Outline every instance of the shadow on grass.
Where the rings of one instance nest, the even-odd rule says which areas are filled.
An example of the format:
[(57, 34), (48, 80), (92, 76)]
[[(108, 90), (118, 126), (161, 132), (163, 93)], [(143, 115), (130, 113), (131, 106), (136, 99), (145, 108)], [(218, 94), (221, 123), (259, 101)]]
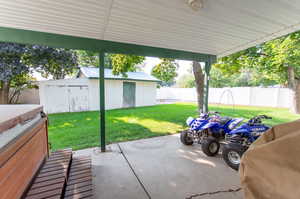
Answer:
[[(86, 148), (99, 146), (100, 140), (100, 134), (99, 127), (95, 126), (96, 125), (91, 126), (88, 124), (84, 124), (76, 123), (78, 124), (73, 124), (73, 126), (69, 128), (63, 127), (54, 127), (56, 128), (49, 127), (49, 140), (51, 144), (51, 150), (54, 150), (66, 148), (71, 148), (75, 150)], [(117, 142), (121, 142), (140, 139), (144, 138), (148, 138), (165, 135), (172, 134), (167, 132), (155, 132), (146, 127), (136, 123), (128, 123), (121, 120), (116, 119), (112, 119), (107, 122), (106, 126), (106, 143), (108, 144)]]

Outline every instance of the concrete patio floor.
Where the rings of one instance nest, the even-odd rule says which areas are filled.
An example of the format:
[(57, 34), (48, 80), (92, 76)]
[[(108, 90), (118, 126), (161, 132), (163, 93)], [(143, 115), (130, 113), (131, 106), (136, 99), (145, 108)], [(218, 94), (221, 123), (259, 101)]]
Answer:
[(100, 153), (97, 148), (88, 149), (77, 151), (73, 155), (92, 155), (93, 179), (95, 194), (95, 198), (100, 199), (177, 199), (183, 199), (187, 198), (196, 199), (225, 199), (239, 199), (243, 198), (242, 191), (201, 196), (196, 196), (192, 197), (193, 194), (199, 194), (207, 192), (213, 192), (221, 190), (235, 189), (240, 187), (239, 177), (237, 172), (229, 168), (223, 161), (220, 156), (214, 157), (207, 157), (202, 153), (200, 145), (187, 146), (181, 145), (178, 135), (166, 136), (121, 143), (109, 145), (107, 153)]

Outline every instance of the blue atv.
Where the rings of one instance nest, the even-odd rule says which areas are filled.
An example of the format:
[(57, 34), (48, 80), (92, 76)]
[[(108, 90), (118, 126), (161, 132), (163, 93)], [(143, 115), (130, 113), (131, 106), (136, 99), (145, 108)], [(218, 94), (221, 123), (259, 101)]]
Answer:
[(201, 144), (202, 151), (208, 156), (214, 156), (219, 153), (220, 146), (220, 142), (225, 139), (225, 134), (229, 133), (233, 129), (239, 124), (241, 123), (243, 119), (239, 118), (222, 117), (219, 112), (209, 112), (200, 115), (200, 117), (195, 119), (191, 117), (188, 118), (186, 122), (190, 128), (187, 130), (181, 132), (180, 138), (182, 143), (186, 145), (191, 145), (195, 143)]
[(222, 153), (223, 158), (227, 165), (236, 170), (238, 170), (241, 158), (243, 154), (249, 147), (259, 136), (270, 128), (270, 127), (262, 123), (263, 118), (264, 119), (272, 119), (272, 118), (265, 115), (260, 115), (252, 118), (246, 123), (233, 130), (227, 134), (226, 133), (225, 140), (225, 145), (223, 146)]
[(212, 115), (217, 114), (217, 112), (210, 112), (206, 113), (201, 113), (199, 118), (188, 117), (186, 121), (186, 123), (190, 128), (181, 132), (180, 134), (180, 138), (181, 142), (185, 145), (191, 145), (194, 143), (200, 143), (201, 133), (200, 128), (208, 123), (211, 116)]

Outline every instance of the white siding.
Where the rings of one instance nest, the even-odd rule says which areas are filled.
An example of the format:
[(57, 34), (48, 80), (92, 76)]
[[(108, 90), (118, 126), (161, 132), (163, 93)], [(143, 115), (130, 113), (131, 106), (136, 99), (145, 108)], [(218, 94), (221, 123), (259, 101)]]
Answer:
[[(123, 89), (122, 80), (105, 80), (105, 98), (106, 104), (105, 102), (106, 109), (113, 109), (120, 108), (122, 107)], [(89, 79), (90, 91), (90, 97), (89, 95), (90, 101), (90, 110), (99, 110), (99, 80), (95, 79), (91, 79), (90, 81)]]
[[(45, 112), (49, 113), (64, 112), (90, 111), (99, 110), (99, 80), (95, 79), (88, 79), (79, 79), (44, 81), (40, 82), (40, 87), (39, 92), (40, 98), (40, 102), (44, 107)], [(106, 110), (113, 109), (123, 108), (123, 80), (105, 80), (105, 106)], [(156, 82), (136, 81), (136, 106), (150, 106), (156, 104)], [(135, 82), (134, 80), (129, 82)]]
[(88, 91), (89, 85), (87, 79), (68, 79), (66, 80), (59, 80), (41, 81), (39, 84), (39, 88), (40, 104), (43, 105), (45, 112), (48, 113), (66, 112), (90, 110), (89, 103)]
[(146, 82), (138, 81), (140, 82), (136, 82), (136, 106), (150, 106), (156, 104), (156, 87), (157, 83), (153, 82)]

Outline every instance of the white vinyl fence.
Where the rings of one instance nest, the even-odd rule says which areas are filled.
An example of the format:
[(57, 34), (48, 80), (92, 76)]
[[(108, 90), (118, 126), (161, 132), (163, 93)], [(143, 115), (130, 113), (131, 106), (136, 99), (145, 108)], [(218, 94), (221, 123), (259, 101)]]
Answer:
[[(279, 107), (290, 108), (290, 103), (291, 93), (288, 88), (271, 88), (249, 87), (234, 87), (232, 88), (210, 88), (209, 93), (209, 103), (231, 104), (238, 105), (260, 106), (273, 107)], [(196, 101), (196, 92), (195, 88), (172, 88), (164, 87), (157, 90), (157, 100), (162, 101), (171, 101), (175, 100), (180, 101)]]

